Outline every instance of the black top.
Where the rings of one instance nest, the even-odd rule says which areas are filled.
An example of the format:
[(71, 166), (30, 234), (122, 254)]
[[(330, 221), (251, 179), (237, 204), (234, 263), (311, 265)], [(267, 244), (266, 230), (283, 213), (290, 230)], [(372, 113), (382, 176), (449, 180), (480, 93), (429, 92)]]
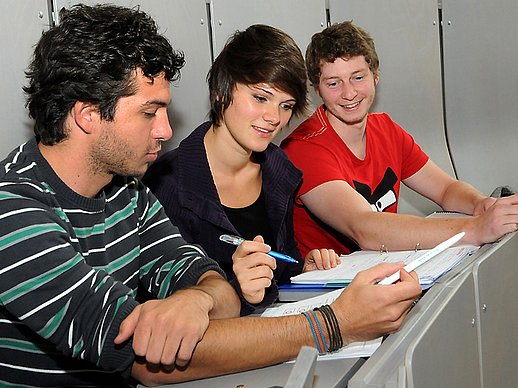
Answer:
[(239, 233), (239, 236), (244, 238), (247, 240), (253, 240), (254, 236), (261, 235), (267, 244), (272, 244), (274, 241), (273, 234), (269, 224), (263, 195), (262, 191), (256, 201), (250, 205), (243, 208), (231, 208), (223, 205), (225, 213), (232, 224)]

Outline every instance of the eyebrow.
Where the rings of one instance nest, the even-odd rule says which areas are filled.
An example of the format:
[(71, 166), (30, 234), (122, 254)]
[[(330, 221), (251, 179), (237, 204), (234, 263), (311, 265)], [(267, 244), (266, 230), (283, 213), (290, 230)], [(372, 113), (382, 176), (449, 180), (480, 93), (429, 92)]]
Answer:
[[(368, 72), (369, 69), (367, 68), (364, 69), (356, 70), (351, 73), (350, 75), (352, 76), (356, 75), (360, 73)], [(342, 78), (341, 76), (337, 75), (333, 75), (328, 77), (323, 77), (323, 80), (327, 80), (338, 79)]]
[(272, 91), (266, 88), (259, 86), (255, 85), (257, 86), (253, 86), (252, 89), (256, 89), (264, 92), (268, 94), (273, 94)]
[[(271, 95), (275, 94), (273, 92), (269, 90), (262, 87), (256, 86), (255, 86), (251, 88), (252, 90), (255, 89), (260, 90), (267, 94)], [(297, 103), (296, 98), (290, 98), (284, 101), (285, 102), (293, 102)], [(271, 88), (277, 90), (279, 89), (273, 88)]]
[(144, 109), (145, 108), (152, 106), (166, 107), (170, 104), (162, 100), (150, 100), (148, 101), (147, 101), (141, 105)]

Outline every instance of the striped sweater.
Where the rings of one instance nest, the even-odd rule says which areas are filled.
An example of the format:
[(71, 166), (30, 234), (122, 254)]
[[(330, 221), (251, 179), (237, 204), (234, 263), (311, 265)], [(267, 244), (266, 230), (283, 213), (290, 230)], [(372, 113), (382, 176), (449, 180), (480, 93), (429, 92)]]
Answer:
[(176, 290), (195, 284), (200, 275), (209, 269), (220, 271), (216, 263), (207, 257), (199, 247), (185, 242), (165, 214), (160, 204), (144, 185), (134, 178), (117, 177), (95, 198), (85, 198), (74, 192), (61, 181), (40, 153), (33, 139), (12, 152), (0, 165), (0, 386), (15, 387), (42, 386), (121, 386), (129, 384), (129, 375), (134, 356), (130, 342), (116, 347), (113, 342), (121, 322), (136, 306), (137, 290), (158, 298), (165, 298)]

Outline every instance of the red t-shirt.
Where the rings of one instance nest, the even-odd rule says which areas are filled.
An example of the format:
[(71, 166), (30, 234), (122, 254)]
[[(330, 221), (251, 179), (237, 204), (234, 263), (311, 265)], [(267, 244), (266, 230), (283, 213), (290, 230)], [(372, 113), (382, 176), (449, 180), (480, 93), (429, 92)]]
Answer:
[(294, 225), (295, 237), (303, 258), (311, 250), (317, 248), (332, 248), (339, 254), (345, 254), (357, 249), (357, 245), (348, 238), (316, 218), (301, 202), (300, 196), (326, 182), (337, 180), (345, 181), (365, 198), (375, 211), (397, 212), (397, 206), (401, 181), (411, 176), (420, 170), (429, 159), (412, 137), (397, 124), (385, 113), (369, 113), (366, 128), (366, 156), (362, 161), (354, 155), (332, 127), (327, 118), (323, 104), (317, 111), (284, 140), (281, 145), (290, 159), (303, 173), (303, 181), (296, 198), (294, 208)]

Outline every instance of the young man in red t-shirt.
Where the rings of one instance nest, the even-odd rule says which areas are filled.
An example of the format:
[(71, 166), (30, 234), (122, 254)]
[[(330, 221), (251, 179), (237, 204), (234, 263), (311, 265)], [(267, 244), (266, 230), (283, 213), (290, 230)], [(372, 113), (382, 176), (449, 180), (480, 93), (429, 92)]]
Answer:
[[(468, 184), (452, 178), (431, 161), (411, 137), (385, 113), (369, 113), (379, 78), (379, 62), (372, 39), (367, 32), (348, 21), (329, 27), (314, 35), (306, 53), (306, 61), (309, 78), (324, 103), (315, 113), (283, 141), (282, 146), (292, 161), (303, 173), (303, 182), (296, 197), (294, 213), (295, 236), (302, 254), (317, 246), (333, 248), (337, 253), (344, 254), (356, 249), (379, 249), (383, 246), (390, 250), (413, 249), (418, 243), (421, 248), (429, 248), (461, 231), (467, 232), (462, 243), (479, 245), (497, 240), (500, 236), (518, 229), (518, 195), (500, 199), (487, 197)], [(465, 213), (474, 217), (450, 219), (431, 219), (411, 215), (397, 214), (397, 204), (401, 182), (422, 195), (434, 201), (445, 210)]]

